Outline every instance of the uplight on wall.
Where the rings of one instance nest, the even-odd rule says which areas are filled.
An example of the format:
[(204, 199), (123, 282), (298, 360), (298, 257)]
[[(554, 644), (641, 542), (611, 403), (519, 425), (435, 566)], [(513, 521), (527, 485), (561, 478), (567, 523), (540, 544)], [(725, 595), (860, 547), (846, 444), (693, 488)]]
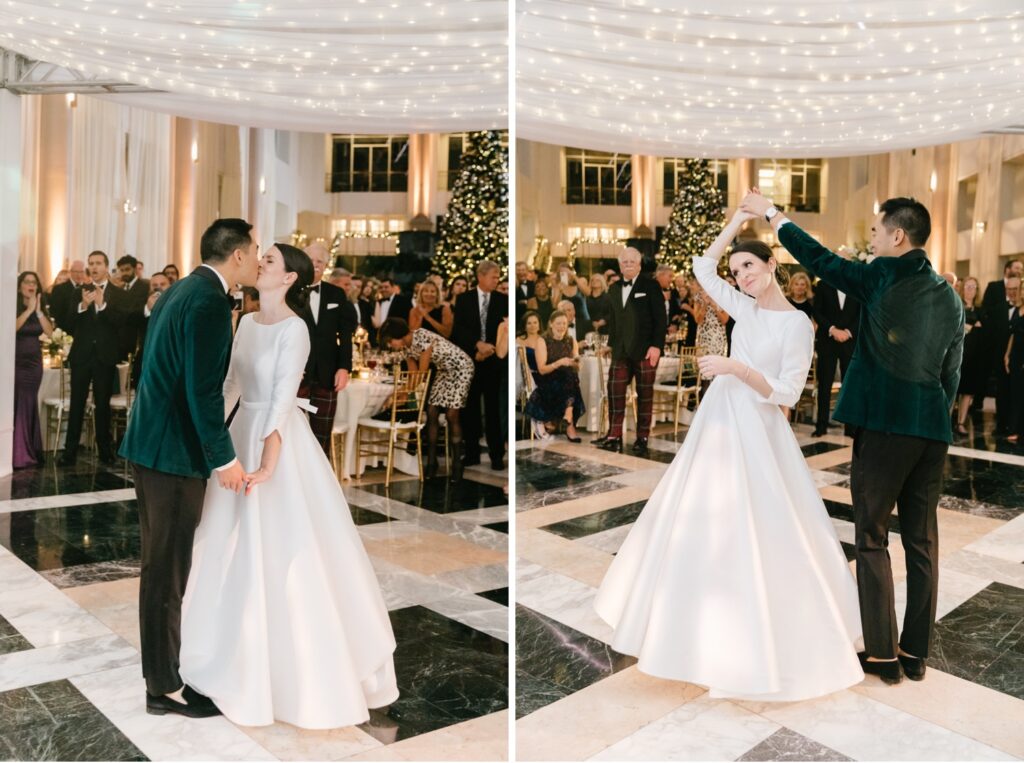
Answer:
[(191, 158), (193, 163), (198, 163), (198, 142), (194, 139), (191, 145)]
[(66, 93), (66, 103), (69, 108), (75, 108), (77, 105), (77, 97), (75, 93)]
[(980, 234), (984, 234), (987, 229), (987, 223), (984, 221), (980, 221), (975, 224), (976, 231)]
[(878, 214), (880, 209), (880, 205), (877, 199), (876, 199), (873, 206), (873, 214), (877, 215)]
[(265, 176), (261, 176), (259, 180), (259, 190), (260, 194), (266, 194), (266, 183)]
[(931, 191), (935, 192), (937, 188), (937, 174), (934, 170), (931, 174), (929, 186)]

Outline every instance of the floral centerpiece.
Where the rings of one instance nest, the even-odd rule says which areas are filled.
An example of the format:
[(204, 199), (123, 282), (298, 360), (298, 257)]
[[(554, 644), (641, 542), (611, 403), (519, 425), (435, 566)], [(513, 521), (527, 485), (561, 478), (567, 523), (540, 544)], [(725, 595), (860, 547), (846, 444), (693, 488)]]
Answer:
[(55, 366), (60, 365), (68, 356), (73, 341), (73, 337), (59, 328), (55, 328), (51, 335), (44, 334), (40, 335), (40, 341), (42, 345), (43, 352), (52, 360), (56, 361)]
[(847, 259), (868, 263), (872, 262), (876, 258), (869, 243), (863, 241), (851, 246), (844, 245), (837, 248), (836, 253)]

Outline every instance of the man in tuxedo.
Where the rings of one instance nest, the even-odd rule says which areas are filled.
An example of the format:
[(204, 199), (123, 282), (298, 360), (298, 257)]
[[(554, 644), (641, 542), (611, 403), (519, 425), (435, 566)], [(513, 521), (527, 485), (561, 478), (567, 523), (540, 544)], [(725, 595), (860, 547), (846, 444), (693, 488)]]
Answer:
[(813, 437), (819, 437), (827, 434), (831, 408), (831, 394), (837, 360), (840, 368), (840, 380), (845, 379), (855, 346), (854, 336), (859, 332), (860, 303), (854, 298), (824, 282), (818, 283), (812, 305), (817, 325), (816, 341), (817, 361), (817, 418)]
[(672, 267), (663, 264), (657, 266), (655, 273), (655, 279), (659, 286), (665, 302), (664, 308), (666, 317), (666, 327), (670, 324), (673, 318), (677, 313), (673, 311), (676, 304), (675, 298), (676, 296), (672, 286), (674, 271)]
[(378, 330), (388, 318), (399, 318), (408, 322), (409, 314), (412, 307), (411, 299), (401, 293), (400, 287), (389, 277), (384, 277), (379, 284), (378, 299), (373, 316), (373, 327)]
[(149, 282), (137, 275), (137, 261), (132, 255), (125, 255), (117, 261), (118, 274), (123, 285), (123, 289), (129, 297), (130, 309), (141, 311), (148, 300), (150, 293)]
[(134, 321), (135, 325), (136, 346), (135, 346), (131, 380), (131, 387), (136, 388), (141, 374), (143, 353), (145, 344), (145, 338), (149, 320), (157, 301), (170, 287), (170, 281), (164, 273), (158, 271), (148, 280), (150, 293), (141, 312), (132, 316), (129, 322)]
[(622, 452), (622, 428), (625, 411), (626, 389), (632, 379), (636, 378), (637, 406), (636, 438), (632, 451), (639, 456), (647, 455), (653, 410), (653, 390), (657, 368), (665, 341), (667, 327), (664, 296), (657, 281), (649, 275), (641, 272), (642, 254), (631, 246), (618, 255), (622, 278), (609, 288), (610, 311), (608, 324), (611, 361), (608, 380), (609, 430), (605, 436), (594, 441), (601, 448), (615, 452)]
[(580, 342), (586, 338), (586, 334), (592, 330), (592, 323), (585, 318), (577, 317), (574, 303), (570, 300), (562, 300), (557, 304), (557, 309), (565, 313), (569, 321), (568, 330), (568, 335)]
[(515, 269), (516, 283), (515, 292), (516, 300), (517, 322), (521, 328), (522, 322), (522, 317), (528, 308), (527, 301), (534, 297), (535, 289), (535, 282), (530, 277), (532, 274), (535, 280), (536, 275), (532, 273), (525, 262), (519, 261), (516, 265)]
[(303, 378), (299, 388), (299, 397), (308, 398), (317, 411), (310, 414), (310, 426), (325, 454), (330, 458), (333, 425), (338, 395), (348, 384), (352, 360), (352, 338), (356, 325), (356, 310), (348, 300), (344, 290), (323, 280), (323, 274), (331, 255), (323, 244), (315, 243), (304, 249), (314, 265), (314, 277), (309, 296), (308, 310), (304, 316), (309, 329), (310, 351)]
[(352, 285), (349, 294), (349, 298), (357, 308), (358, 325), (363, 327), (369, 336), (373, 336), (376, 330), (373, 322), (375, 310), (375, 305), (373, 301), (363, 297), (364, 280), (354, 276), (351, 280)]
[[(475, 360), (475, 373), (471, 384), (463, 421), (464, 467), (480, 464), (481, 423), (486, 420), (486, 438), (492, 469), (499, 470), (504, 468), (505, 432), (502, 426), (503, 414), (501, 403), (502, 376), (507, 373), (506, 366), (496, 354), (496, 344), (499, 325), (508, 315), (508, 297), (495, 291), (501, 274), (499, 266), (492, 261), (484, 260), (478, 264), (476, 271), (477, 287), (458, 296), (455, 306), (452, 341)], [(480, 410), (481, 398), (484, 405), (483, 416)]]
[(1016, 295), (1012, 293), (1020, 287), (1021, 278), (1024, 273), (1024, 262), (1017, 260), (1011, 260), (1004, 265), (1004, 274), (1002, 279), (988, 284), (984, 293), (982, 307), (982, 329), (986, 347), (985, 355), (989, 369), (986, 378), (990, 376), (993, 367), (996, 377), (996, 429), (999, 434), (1010, 434), (1012, 409), (1009, 376), (1005, 371), (1004, 357), (1009, 338), (1009, 317), (1016, 303)]
[(75, 260), (70, 263), (69, 272), (69, 280), (54, 287), (49, 298), (51, 317), (56, 324), (63, 329), (67, 329), (70, 325), (75, 309), (77, 292), (83, 284), (87, 282), (86, 263), (80, 260)]
[(109, 279), (109, 259), (103, 251), (94, 251), (89, 255), (87, 265), (91, 281), (77, 290), (77, 306), (72, 309), (68, 328), (74, 339), (68, 358), (71, 376), (71, 397), (65, 448), (59, 463), (62, 467), (75, 465), (89, 390), (92, 386), (95, 411), (95, 435), (100, 461), (110, 466), (114, 462), (110, 423), (111, 417), (110, 401), (117, 372), (116, 365), (126, 354), (125, 341), (125, 327), (129, 314), (129, 301), (126, 294), (112, 285)]

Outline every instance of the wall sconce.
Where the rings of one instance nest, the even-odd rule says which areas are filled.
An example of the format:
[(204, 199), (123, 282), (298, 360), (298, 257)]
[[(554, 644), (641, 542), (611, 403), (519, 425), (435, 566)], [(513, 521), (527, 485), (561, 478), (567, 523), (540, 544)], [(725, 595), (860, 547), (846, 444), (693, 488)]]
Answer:
[(981, 234), (985, 233), (988, 224), (984, 221), (980, 221), (975, 224), (975, 228), (977, 232)]
[(935, 192), (937, 188), (937, 183), (938, 179), (937, 174), (934, 170), (931, 174), (929, 186), (931, 191)]
[(265, 176), (261, 176), (259, 180), (259, 191), (261, 195), (266, 193), (266, 183)]
[(873, 209), (873, 214), (877, 215), (879, 212), (880, 208), (880, 204), (877, 198), (874, 202)]
[(75, 93), (66, 93), (66, 103), (69, 108), (76, 108), (77, 104), (77, 97)]
[(191, 158), (193, 163), (198, 163), (198, 142), (194, 139), (191, 145)]

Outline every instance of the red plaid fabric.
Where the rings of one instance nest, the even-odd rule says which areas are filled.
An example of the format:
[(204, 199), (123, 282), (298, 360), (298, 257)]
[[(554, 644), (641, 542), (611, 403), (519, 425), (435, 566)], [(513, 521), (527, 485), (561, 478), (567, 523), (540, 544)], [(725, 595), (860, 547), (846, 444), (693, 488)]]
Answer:
[(634, 361), (627, 359), (613, 360), (609, 370), (608, 385), (609, 417), (610, 423), (608, 437), (617, 438), (622, 436), (622, 426), (625, 410), (626, 390), (631, 380), (636, 378), (637, 406), (637, 438), (648, 438), (651, 428), (653, 408), (653, 390), (656, 374), (656, 366), (651, 366), (646, 360)]
[(317, 408), (317, 414), (309, 414), (311, 430), (323, 449), (326, 456), (330, 459), (331, 438), (337, 402), (337, 394), (332, 387), (325, 387), (303, 383), (298, 389), (298, 397), (309, 399), (311, 404)]

